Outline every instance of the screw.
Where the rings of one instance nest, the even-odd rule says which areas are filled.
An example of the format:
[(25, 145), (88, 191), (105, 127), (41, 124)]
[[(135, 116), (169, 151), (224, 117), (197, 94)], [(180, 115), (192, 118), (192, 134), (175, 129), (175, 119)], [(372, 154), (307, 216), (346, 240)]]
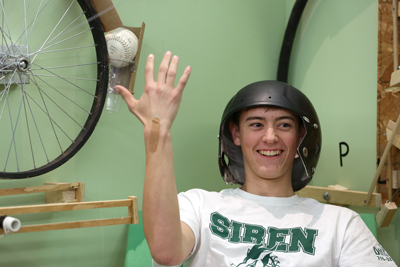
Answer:
[(306, 147), (303, 148), (303, 153), (304, 157), (307, 157), (308, 155), (308, 151)]

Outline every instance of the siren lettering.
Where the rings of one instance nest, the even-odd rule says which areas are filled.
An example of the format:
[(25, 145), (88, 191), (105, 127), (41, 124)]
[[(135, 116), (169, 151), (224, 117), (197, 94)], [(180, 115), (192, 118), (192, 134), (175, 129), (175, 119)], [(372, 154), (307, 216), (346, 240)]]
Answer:
[(213, 234), (232, 243), (244, 243), (261, 244), (265, 246), (267, 250), (271, 251), (292, 253), (290, 252), (299, 252), (302, 250), (305, 254), (315, 255), (315, 240), (318, 235), (318, 230), (298, 227), (294, 228), (284, 228), (282, 229), (273, 227), (269, 227), (266, 229), (262, 226), (243, 223), (231, 220), (215, 211), (210, 217), (210, 222), (209, 226), (212, 233)]

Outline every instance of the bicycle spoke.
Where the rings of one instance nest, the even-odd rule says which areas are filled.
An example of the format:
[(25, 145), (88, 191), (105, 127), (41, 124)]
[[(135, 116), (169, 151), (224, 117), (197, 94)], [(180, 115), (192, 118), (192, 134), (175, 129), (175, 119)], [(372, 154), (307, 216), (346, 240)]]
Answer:
[[(0, 104), (3, 98), (8, 92), (8, 88), (6, 88), (2, 91), (0, 101)], [(6, 101), (5, 103), (5, 100), (0, 114), (0, 120), (1, 122), (1, 118), (2, 118), (5, 105)]]
[(27, 38), (27, 12), (29, 8), (30, 0), (28, 3), (28, 5), (27, 5), (25, 0), (24, 1), (24, 21), (22, 26), (22, 30), (21, 33), (20, 38), (17, 39), (16, 43), (20, 43), (18, 44), (21, 45), (22, 37), (25, 33), (25, 41)]
[[(99, 64), (99, 62), (94, 62), (94, 63), (78, 64), (70, 65), (60, 66), (50, 67), (46, 67), (46, 69), (53, 69), (70, 68), (80, 67), (84, 66), (95, 65)], [(34, 69), (32, 68), (29, 70), (33, 71), (38, 70), (42, 70), (40, 69)]]
[[(48, 163), (49, 162), (50, 162), (48, 157), (47, 152), (44, 145), (42, 138), (34, 116), (32, 110), (31, 106), (29, 102), (29, 99), (25, 97), (28, 104), (28, 105), (33, 122), (35, 126), (36, 130), (37, 133), (41, 144), (46, 158)], [(24, 94), (27, 96), (29, 95), (25, 92)]]
[(62, 154), (63, 152), (58, 136), (54, 128), (53, 121), (49, 112), (45, 101), (43, 97), (41, 88), (40, 87), (35, 80), (36, 79), (32, 79), (37, 88), (44, 105), (45, 109), (46, 109), (46, 113), (49, 117), (50, 124), (52, 128), (54, 135), (55, 136), (60, 149)]
[[(79, 89), (83, 91), (93, 97), (97, 97), (86, 90), (77, 85), (62, 77), (51, 71), (50, 70), (37, 65), (38, 64), (32, 64), (38, 67), (42, 70), (44, 70), (52, 74), (56, 77), (57, 77)], [(98, 81), (97, 79), (94, 81)]]
[(68, 28), (71, 32), (71, 30), (74, 30), (69, 28), (85, 14), (84, 13), (83, 11), (79, 16), (75, 18), (72, 22), (61, 31), (52, 39), (47, 43), (49, 44), (53, 42), (53, 41), (61, 35), (64, 34), (64, 35), (69, 32), (68, 30), (67, 32)]
[(16, 44), (16, 43), (13, 42), (11, 36), (11, 32), (9, 26), (7, 17), (5, 13), (4, 4), (4, 0), (0, 0), (0, 3), (2, 8), (3, 18), (3, 22), (5, 22), (6, 26), (8, 32), (4, 32), (4, 24), (2, 27), (2, 36), (4, 41), (5, 41), (7, 40), (3, 37), (5, 36), (9, 38), (8, 39), (10, 42), (10, 46), (6, 41), (6, 44), (8, 51), (10, 51), (10, 47), (12, 44), (12, 51), (14, 51), (14, 49), (18, 50), (21, 56), (23, 54), (22, 52)]
[(77, 49), (88, 48), (92, 48), (96, 46), (94, 45), (88, 45), (90, 46), (86, 46), (74, 47), (61, 49), (53, 50), (45, 51), (41, 51), (40, 54), (51, 53), (65, 51), (73, 50)]
[(34, 152), (32, 142), (31, 136), (29, 122), (26, 107), (26, 103), (25, 94), (23, 94), (23, 103), (24, 111), (26, 122), (27, 132), (29, 140), (29, 142), (31, 153), (32, 158), (33, 168), (36, 169), (36, 166)]
[[(50, 0), (46, 3), (42, 9), (40, 9), (43, 2), (43, 0), (41, 0), (40, 4), (37, 10), (37, 12), (35, 16), (33, 21), (27, 26), (27, 30), (30, 26), (31, 27), (30, 32), (27, 37), (25, 44), (27, 45), (28, 43), (28, 41), (34, 28), (34, 26), (40, 13), (44, 10), (51, 1), (52, 0)], [(19, 37), (22, 38), (22, 37), (23, 36)]]
[(86, 30), (85, 30), (72, 36), (71, 36), (56, 43), (48, 46), (44, 48), (43, 47), (41, 48), (37, 51), (30, 54), (30, 56), (34, 55), (33, 59), (32, 59), (31, 63), (33, 63), (37, 55), (43, 51), (44, 51), (50, 48), (51, 47), (55, 46), (71, 39), (79, 36), (91, 30), (92, 29), (88, 29)]
[[(1, 0), (0, 2), (2, 9), (2, 15), (3, 13), (2, 20), (2, 26), (0, 30), (1, 30), (2, 38), (2, 44), (4, 47), (4, 43), (9, 51), (10, 50), (9, 47), (8, 41), (6, 40), (9, 39), (9, 36), (4, 31), (5, 27), (4, 29), (4, 23), (6, 23), (7, 25), (6, 19), (4, 5), (3, 1)], [(6, 39), (6, 37), (8, 37), (7, 39)]]
[(37, 77), (54, 77), (61, 78), (65, 80), (71, 79), (72, 80), (80, 80), (93, 81), (97, 81), (97, 79), (82, 78), (76, 77), (71, 77), (56, 75), (37, 74), (33, 74)]
[[(40, 48), (39, 47), (38, 54), (42, 49), (45, 45), (46, 45), (48, 40), (56, 29), (63, 19), (70, 9), (72, 5), (75, 1), (76, 0), (73, 0), (70, 5), (64, 13), (58, 22), (53, 29), (44, 42)], [(37, 55), (37, 53), (35, 53), (35, 55), (31, 61), (32, 62), (34, 62)]]
[(12, 118), (12, 114), (8, 96), (8, 94), (6, 98), (7, 102), (9, 111), (10, 121), (12, 133), (12, 138), (6, 161), (4, 168), (4, 171), (6, 171), (6, 169), (10, 154), (13, 145), (14, 147), (15, 154), (17, 167), (18, 172), (19, 172), (19, 168), (18, 155), (16, 146), (15, 141), (15, 133), (18, 123), (21, 109), (22, 103), (22, 98), (20, 104), (18, 111), (17, 119), (14, 127)]
[(74, 155), (88, 139), (100, 117), (106, 96), (108, 76), (108, 66), (104, 36), (100, 20), (90, 0), (0, 0), (0, 36), (1, 40), (0, 53), (0, 139), (0, 177), (13, 179), (31, 177), (43, 174), (61, 165)]
[(72, 144), (75, 141), (70, 137), (69, 137), (67, 133), (58, 125), (44, 109), (34, 100), (32, 96), (31, 96), (26, 92), (25, 91), (26, 96), (28, 96), (36, 105), (46, 116), (54, 125), (56, 125), (59, 130), (64, 133), (67, 138), (71, 141)]
[[(64, 94), (62, 93), (53, 86), (49, 84), (45, 81), (39, 77), (37, 76), (38, 80), (39, 79), (46, 84), (51, 88), (67, 99), (78, 107), (80, 108), (88, 114), (90, 114), (90, 111), (88, 111), (85, 109), (80, 105), (68, 97)], [(83, 128), (82, 126), (81, 128)]]

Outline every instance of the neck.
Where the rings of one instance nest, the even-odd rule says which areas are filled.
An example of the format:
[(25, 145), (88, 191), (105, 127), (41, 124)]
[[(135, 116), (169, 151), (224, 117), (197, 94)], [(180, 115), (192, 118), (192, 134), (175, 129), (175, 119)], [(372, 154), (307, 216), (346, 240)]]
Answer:
[(246, 180), (241, 189), (249, 193), (262, 196), (273, 197), (289, 197), (295, 194), (292, 187), (291, 180), (286, 179), (278, 180), (253, 179), (249, 177), (246, 177)]

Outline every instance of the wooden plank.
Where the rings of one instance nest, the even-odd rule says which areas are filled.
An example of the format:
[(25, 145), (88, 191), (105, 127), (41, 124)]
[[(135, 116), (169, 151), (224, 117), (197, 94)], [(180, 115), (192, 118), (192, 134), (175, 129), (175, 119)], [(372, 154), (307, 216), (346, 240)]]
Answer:
[[(127, 224), (131, 223), (132, 217), (124, 217), (122, 218), (102, 219), (94, 220), (78, 221), (58, 223), (42, 224), (34, 225), (22, 226), (18, 232), (12, 232), (13, 234), (18, 233), (36, 232), (43, 231), (71, 229), (103, 226), (116, 225)], [(4, 234), (3, 229), (0, 229), (0, 235)]]
[(105, 32), (107, 32), (114, 29), (122, 26), (122, 22), (111, 0), (91, 0), (91, 1), (99, 16), (102, 25)]
[[(392, 159), (391, 153), (393, 149), (393, 147), (391, 147), (391, 149), (387, 158), (387, 162), (388, 178), (388, 187), (389, 189), (392, 188), (393, 184), (392, 178), (392, 164), (391, 157)], [(392, 190), (388, 190), (388, 199), (391, 199), (392, 197)]]
[[(297, 195), (301, 197), (307, 197), (315, 199), (320, 202), (338, 205), (347, 205), (364, 206), (364, 201), (369, 193), (365, 192), (348, 190), (339, 190), (331, 188), (312, 186), (307, 186), (301, 190), (297, 192)], [(373, 193), (370, 201), (368, 205), (370, 207), (381, 207), (382, 200), (380, 193)], [(329, 193), (329, 200), (324, 200), (324, 193)]]
[(39, 213), (61, 211), (81, 210), (90, 209), (106, 208), (117, 207), (130, 207), (132, 204), (132, 200), (127, 199), (125, 200), (113, 200), (105, 201), (83, 202), (64, 203), (50, 204), (34, 205), (20, 206), (4, 207), (0, 208), (0, 215), (5, 215), (3, 214), (9, 215), (24, 214)]
[(130, 196), (127, 198), (132, 200), (132, 207), (128, 207), (129, 218), (130, 216), (132, 219), (131, 224), (138, 224), (139, 222), (139, 218), (138, 209), (139, 211), (138, 204), (138, 200), (136, 196)]
[(395, 71), (391, 74), (390, 84), (390, 87), (399, 87), (400, 85), (400, 70), (397, 70)]
[[(388, 142), (390, 138), (390, 137), (393, 132), (393, 130), (395, 126), (395, 122), (391, 120), (389, 120), (386, 129), (386, 134)], [(400, 149), (400, 131), (398, 130), (395, 137), (394, 136), (393, 145)]]
[(377, 226), (380, 227), (385, 227), (389, 226), (392, 219), (397, 209), (397, 205), (393, 202), (388, 202), (390, 203), (385, 203), (383, 204), (381, 209), (376, 216)]
[(398, 65), (398, 4), (397, 0), (392, 0), (392, 10), (393, 30), (393, 55), (394, 73), (397, 69)]
[[(391, 74), (397, 70), (394, 69), (393, 36), (393, 30), (392, 1), (387, 1), (379, 0), (378, 17), (378, 53), (377, 84), (377, 126), (376, 143), (377, 147), (376, 152), (376, 159), (378, 160), (384, 152), (387, 143), (386, 128), (389, 120), (395, 121), (399, 111), (399, 102), (400, 90), (391, 90), (390, 86)], [(389, 199), (388, 195), (392, 188), (387, 186), (384, 182), (386, 179), (387, 165), (385, 165), (380, 173), (381, 177), (377, 186), (377, 192), (382, 194), (382, 199), (385, 200)], [(394, 170), (400, 170), (400, 154), (398, 149), (396, 152), (392, 154), (392, 165)], [(392, 201), (400, 205), (400, 194), (395, 194)], [(397, 20), (397, 27), (399, 28), (400, 20)], [(400, 51), (399, 47), (397, 47), (397, 51)], [(397, 31), (397, 40), (399, 35)]]
[(145, 23), (143, 21), (141, 27), (124, 27), (132, 31), (138, 38), (138, 47), (136, 55), (134, 60), (135, 62), (134, 69), (131, 75), (130, 83), (129, 88), (129, 90), (133, 95), (134, 91), (134, 87), (136, 78), (137, 70), (137, 69), (139, 65), (139, 61), (141, 53), (142, 44), (144, 36), (145, 27)]
[[(48, 192), (45, 192), (45, 203), (67, 203), (76, 201), (76, 191), (77, 190), (74, 189), (70, 190), (60, 190)], [(45, 183), (45, 185), (58, 185), (67, 184), (69, 183), (57, 182), (47, 182), (49, 183)]]
[[(371, 199), (372, 193), (374, 190), (376, 186), (386, 159), (391, 149), (394, 140), (395, 134), (391, 135), (389, 140), (386, 146), (379, 165), (377, 169), (371, 184), (364, 206), (368, 206), (369, 203)], [(399, 128), (400, 124), (400, 114), (397, 119), (396, 123), (393, 129), (393, 132), (397, 132)], [(390, 189), (391, 191), (391, 186)]]
[(61, 184), (46, 185), (42, 186), (28, 187), (19, 188), (3, 189), (0, 190), (0, 196), (18, 195), (23, 194), (46, 192), (54, 191), (65, 190), (77, 189), (79, 185), (76, 181), (75, 183)]
[(76, 189), (76, 193), (75, 196), (78, 202), (83, 202), (85, 197), (85, 183), (79, 182), (78, 183), (79, 185), (77, 191)]

